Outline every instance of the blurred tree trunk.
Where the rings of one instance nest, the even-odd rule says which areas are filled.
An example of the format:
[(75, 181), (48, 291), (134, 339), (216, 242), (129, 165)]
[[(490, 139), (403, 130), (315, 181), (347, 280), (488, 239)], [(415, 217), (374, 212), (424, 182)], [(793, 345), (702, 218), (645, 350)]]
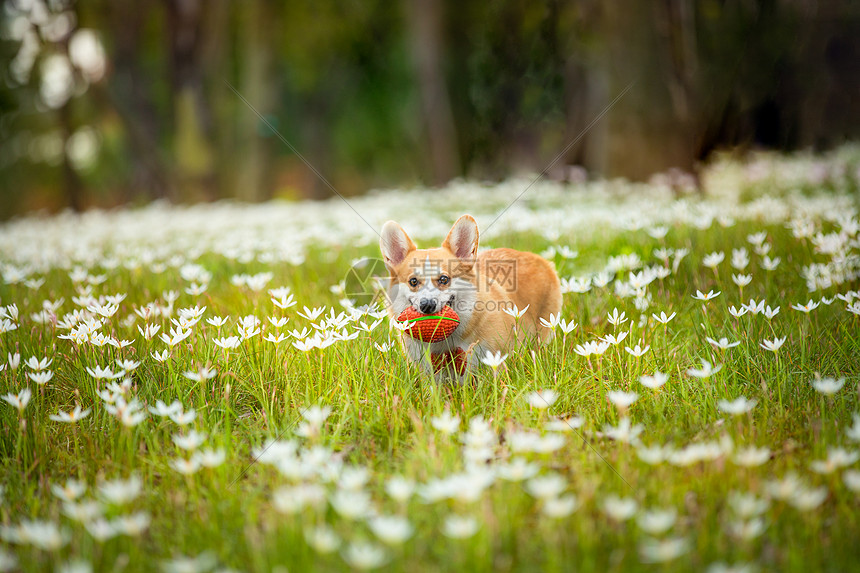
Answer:
[[(238, 48), (240, 65), (238, 70), (240, 79), (238, 90), (265, 117), (273, 102), (273, 86), (277, 84), (272, 79), (271, 34), (273, 13), (267, 2), (249, 2), (239, 15), (240, 23)], [(268, 152), (271, 139), (262, 137), (270, 135), (269, 130), (253, 112), (237, 99), (238, 123), (235, 145), (241, 152), (235, 156), (235, 196), (244, 201), (259, 201), (270, 198), (271, 192), (266, 183), (270, 157)]]
[(231, 8), (233, 4), (228, 0), (206, 0), (206, 13), (203, 24), (205, 29), (201, 39), (200, 56), (201, 67), (209, 73), (205, 78), (207, 89), (207, 106), (211, 114), (210, 143), (215, 160), (213, 167), (214, 184), (212, 192), (220, 198), (235, 196), (237, 188), (235, 176), (236, 164), (242, 160), (242, 155), (237, 153), (237, 135), (236, 113), (240, 106), (245, 107), (225, 84), (228, 77), (228, 69), (226, 63), (230, 61), (231, 55), (238, 53), (241, 48), (228, 40), (233, 33)]
[[(67, 151), (64, 147), (63, 154), (62, 170), (63, 182), (63, 190), (69, 206), (76, 212), (81, 212), (84, 208), (83, 186), (79, 176), (72, 165)], [(71, 115), (71, 99), (59, 107), (59, 126), (63, 143), (66, 144), (73, 133), (73, 129)]]
[[(303, 109), (306, 120), (303, 127), (303, 139), (307, 146), (307, 153), (303, 153), (314, 168), (328, 178), (331, 171), (330, 167), (331, 159), (331, 144), (329, 136), (331, 112), (329, 100), (331, 96), (324, 91), (311, 95)], [(302, 164), (300, 168), (306, 183), (300, 184), (301, 187), (308, 189), (308, 199), (321, 200), (331, 197), (332, 193), (328, 187), (313, 171)], [(300, 160), (295, 156), (294, 163), (298, 166)]]
[(159, 121), (152, 98), (152, 81), (141, 68), (141, 55), (145, 50), (142, 41), (146, 14), (151, 10), (153, 2), (149, 0), (118, 0), (107, 4), (108, 19), (114, 32), (113, 81), (104, 88), (94, 85), (96, 97), (116, 111), (125, 128), (133, 158), (130, 164), (130, 183), (122, 200), (129, 200), (132, 193), (140, 193), (150, 199), (173, 198), (175, 194), (166, 165), (160, 154), (159, 143), (162, 136), (163, 122)]
[(445, 39), (442, 32), (442, 6), (439, 0), (406, 0), (406, 12), (408, 24), (410, 46), (420, 94), (422, 124), (427, 137), (431, 175), (434, 184), (444, 184), (461, 173), (456, 134), (442, 61)]
[(169, 61), (174, 98), (173, 102), (174, 124), (174, 157), (178, 180), (185, 199), (214, 199), (216, 195), (215, 157), (212, 114), (204, 84), (205, 73), (202, 52), (205, 13), (203, 0), (165, 0), (167, 4), (167, 25), (170, 42), (170, 56)]
[(609, 130), (605, 176), (618, 176), (642, 180), (654, 173), (674, 167), (689, 171), (694, 168), (699, 144), (692, 121), (690, 85), (692, 70), (695, 65), (695, 54), (690, 47), (692, 42), (691, 17), (685, 11), (693, 8), (679, 8), (683, 1), (670, 0), (664, 5), (646, 0), (632, 0), (623, 6), (610, 2), (604, 4), (601, 30), (607, 39), (606, 51), (609, 59), (610, 87), (606, 102), (611, 101), (631, 80), (637, 83), (612, 109), (607, 116)]

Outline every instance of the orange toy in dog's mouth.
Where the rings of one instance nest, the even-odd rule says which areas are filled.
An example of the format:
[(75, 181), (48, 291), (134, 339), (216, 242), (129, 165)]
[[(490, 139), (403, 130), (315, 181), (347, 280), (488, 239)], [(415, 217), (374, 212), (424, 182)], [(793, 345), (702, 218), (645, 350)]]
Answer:
[(440, 313), (430, 315), (426, 315), (409, 306), (398, 316), (397, 321), (410, 323), (410, 327), (404, 331), (413, 338), (426, 342), (439, 342), (449, 337), (459, 325), (459, 318), (457, 314), (451, 307), (446, 305), (442, 309)]

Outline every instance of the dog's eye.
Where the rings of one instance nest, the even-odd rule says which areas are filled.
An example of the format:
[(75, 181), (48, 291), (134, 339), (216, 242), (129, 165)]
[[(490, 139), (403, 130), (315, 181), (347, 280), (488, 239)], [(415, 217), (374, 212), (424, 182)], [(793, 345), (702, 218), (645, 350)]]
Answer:
[(438, 279), (439, 284), (442, 285), (446, 285), (450, 282), (450, 278), (446, 275), (441, 275)]
[(413, 277), (409, 279), (408, 283), (411, 287), (415, 288), (414, 287), (418, 286), (419, 282), (417, 278)]

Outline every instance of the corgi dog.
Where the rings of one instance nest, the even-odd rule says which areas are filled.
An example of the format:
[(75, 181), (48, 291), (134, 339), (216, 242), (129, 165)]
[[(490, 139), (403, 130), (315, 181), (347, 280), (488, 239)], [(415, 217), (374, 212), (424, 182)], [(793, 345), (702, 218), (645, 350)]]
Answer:
[[(402, 227), (394, 221), (385, 222), (380, 237), (380, 247), (385, 265), (390, 274), (387, 292), (387, 305), (390, 316), (395, 320), (409, 306), (423, 315), (437, 314), (447, 305), (455, 311), (460, 321), (451, 335), (439, 342), (425, 342), (400, 333), (408, 359), (419, 364), (425, 372), (433, 373), (437, 380), (452, 378), (462, 380), (468, 371), (474, 368), (488, 352), (507, 352), (515, 343), (533, 339), (543, 342), (551, 340), (553, 331), (540, 325), (540, 318), (550, 320), (550, 314), (558, 316), (563, 303), (559, 278), (552, 263), (535, 254), (504, 248), (493, 249), (478, 253), (479, 226), (471, 215), (462, 215), (455, 223), (439, 248), (419, 249)], [(528, 309), (519, 319), (509, 313), (515, 309)]]

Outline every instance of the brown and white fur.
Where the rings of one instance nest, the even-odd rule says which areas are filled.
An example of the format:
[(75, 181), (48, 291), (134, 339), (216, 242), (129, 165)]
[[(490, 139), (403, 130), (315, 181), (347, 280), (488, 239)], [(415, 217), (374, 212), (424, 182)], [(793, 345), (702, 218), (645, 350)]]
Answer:
[[(504, 248), (488, 250), (478, 254), (478, 227), (474, 218), (464, 214), (456, 221), (440, 248), (419, 249), (400, 225), (390, 220), (382, 228), (380, 246), (385, 264), (390, 273), (390, 282), (387, 294), (389, 315), (396, 318), (409, 306), (425, 314), (439, 313), (444, 305), (450, 305), (459, 316), (460, 323), (452, 335), (440, 342), (426, 343), (404, 334), (402, 338), (407, 356), (429, 373), (434, 371), (430, 356), (464, 352), (468, 367), (473, 369), (488, 350), (506, 352), (518, 341), (536, 339), (546, 342), (552, 338), (552, 330), (541, 326), (539, 319), (559, 314), (562, 303), (560, 283), (553, 265), (538, 255)], [(435, 373), (438, 379), (461, 377), (462, 373), (449, 366)], [(502, 310), (515, 307), (521, 310), (528, 307), (528, 311), (518, 320)]]

